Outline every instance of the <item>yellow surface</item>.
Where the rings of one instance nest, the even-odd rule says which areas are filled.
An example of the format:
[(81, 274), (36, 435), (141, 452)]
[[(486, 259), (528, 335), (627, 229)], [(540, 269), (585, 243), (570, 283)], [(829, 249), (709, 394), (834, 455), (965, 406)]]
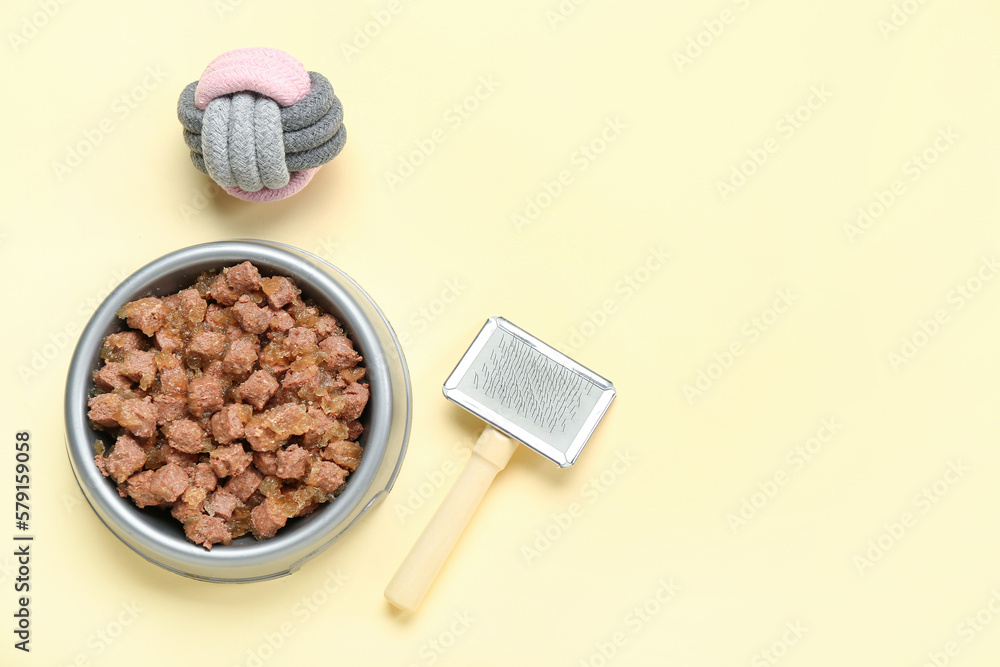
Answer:
[[(995, 2), (724, 0), (701, 4), (590, 0), (319, 3), (228, 0), (139, 3), (15, 0), (4, 4), (4, 206), (0, 255), (6, 275), (0, 505), (8, 508), (0, 524), (0, 664), (103, 665), (295, 665), (995, 665), (1000, 652), (998, 338), (998, 82), (1000, 11)], [(60, 398), (71, 347), (95, 304), (121, 277), (172, 249), (203, 241), (246, 236), (280, 240), (321, 254), (365, 286), (406, 341), (415, 408), (409, 452), (393, 493), (366, 521), (290, 578), (256, 585), (222, 586), (191, 582), (146, 563), (111, 536), (81, 499), (64, 452)], [(565, 471), (522, 449), (498, 478), (417, 614), (406, 618), (390, 610), (381, 592), (464, 462), (480, 426), (440, 396), (441, 384), (488, 315), (502, 315), (614, 381), (619, 397), (575, 466)], [(176, 96), (219, 52), (255, 45), (279, 46), (330, 78), (346, 107), (346, 150), (295, 198), (267, 206), (221, 196), (189, 163), (175, 115)], [(13, 437), (28, 428), (33, 442), (32, 654), (13, 650)], [(411, 173), (401, 166), (420, 145), (435, 148)]]

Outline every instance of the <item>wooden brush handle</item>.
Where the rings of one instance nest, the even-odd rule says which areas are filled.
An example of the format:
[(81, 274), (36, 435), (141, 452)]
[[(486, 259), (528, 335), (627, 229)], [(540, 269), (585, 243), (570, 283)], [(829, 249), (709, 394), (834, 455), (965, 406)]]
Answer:
[(386, 588), (385, 597), (391, 604), (405, 611), (413, 611), (420, 603), (498, 472), (505, 467), (518, 445), (517, 441), (488, 426), (474, 445), (471, 457), (446, 497)]

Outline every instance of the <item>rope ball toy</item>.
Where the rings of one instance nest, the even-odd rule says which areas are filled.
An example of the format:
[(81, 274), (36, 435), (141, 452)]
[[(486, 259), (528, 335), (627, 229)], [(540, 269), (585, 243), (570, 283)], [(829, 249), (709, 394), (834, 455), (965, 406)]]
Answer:
[(244, 48), (222, 54), (207, 66), (200, 79), (185, 87), (178, 101), (178, 117), (184, 129), (183, 135), (195, 167), (209, 176), (229, 194), (247, 201), (273, 201), (289, 197), (305, 187), (321, 166), (339, 154), (346, 142), (346, 129), (343, 123), (343, 108), (330, 83), (322, 74), (306, 71), (302, 64), (285, 52), (270, 48)]

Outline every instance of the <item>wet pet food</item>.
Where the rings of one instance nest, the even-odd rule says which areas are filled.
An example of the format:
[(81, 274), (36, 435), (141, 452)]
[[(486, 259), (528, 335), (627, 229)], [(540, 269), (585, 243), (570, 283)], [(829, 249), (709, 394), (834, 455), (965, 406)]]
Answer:
[(116, 483), (119, 493), (141, 508), (162, 508), (183, 524), (188, 539), (209, 549), (251, 532), (258, 540), (272, 537), (291, 518), (306, 515), (337, 496), (362, 457), (360, 420), (370, 396), (363, 361), (337, 320), (303, 299), (293, 280), (283, 276), (263, 277), (251, 262), (200, 275), (192, 287), (165, 297), (148, 296), (126, 304), (118, 313), (128, 327), (105, 338), (101, 352), (103, 364), (94, 374), (95, 392), (89, 400), (89, 417), (94, 428), (107, 433), (113, 444), (108, 452), (99, 440), (95, 461), (101, 472)]

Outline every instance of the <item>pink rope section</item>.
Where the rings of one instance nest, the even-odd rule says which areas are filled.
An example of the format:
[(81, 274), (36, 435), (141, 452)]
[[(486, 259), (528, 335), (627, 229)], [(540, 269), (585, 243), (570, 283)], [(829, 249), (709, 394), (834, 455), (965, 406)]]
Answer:
[(195, 93), (195, 106), (203, 111), (210, 101), (222, 95), (249, 90), (269, 97), (282, 107), (289, 106), (301, 100), (309, 91), (311, 84), (307, 71), (299, 61), (281, 50), (270, 48), (243, 48), (224, 53), (211, 62), (203, 72)]
[(306, 186), (311, 180), (320, 167), (292, 172), (288, 184), (279, 189), (272, 189), (264, 188), (255, 192), (247, 192), (238, 187), (223, 187), (226, 192), (242, 200), (254, 202), (266, 202), (279, 200), (293, 195)]

